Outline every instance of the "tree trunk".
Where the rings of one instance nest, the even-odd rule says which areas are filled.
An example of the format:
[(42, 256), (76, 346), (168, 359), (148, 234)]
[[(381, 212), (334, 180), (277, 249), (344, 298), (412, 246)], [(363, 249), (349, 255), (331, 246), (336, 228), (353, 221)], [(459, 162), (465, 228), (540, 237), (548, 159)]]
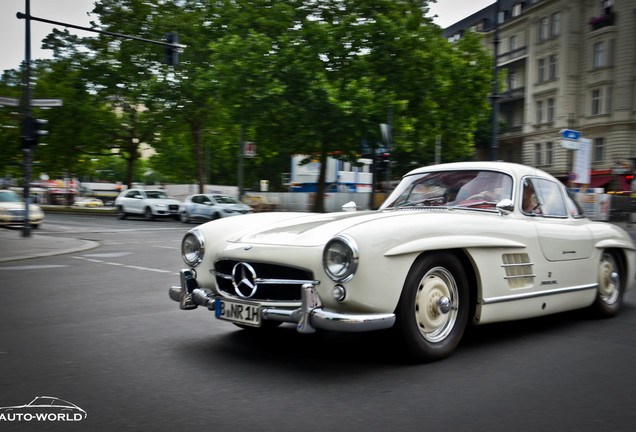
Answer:
[(191, 123), (191, 131), (195, 147), (195, 165), (199, 187), (199, 193), (204, 193), (205, 185), (206, 182), (204, 168), (205, 163), (203, 155), (201, 138), (203, 132), (200, 126), (193, 123)]
[(327, 162), (328, 154), (327, 150), (328, 146), (323, 141), (320, 158), (320, 169), (315, 198), (314, 206), (313, 211), (319, 213), (324, 213), (325, 211), (324, 203), (325, 187), (326, 178)]

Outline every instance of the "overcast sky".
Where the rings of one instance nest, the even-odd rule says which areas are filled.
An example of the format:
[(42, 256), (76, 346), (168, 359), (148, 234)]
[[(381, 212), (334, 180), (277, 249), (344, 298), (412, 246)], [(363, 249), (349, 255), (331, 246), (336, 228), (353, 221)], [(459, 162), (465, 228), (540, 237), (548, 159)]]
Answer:
[[(16, 17), (16, 13), (25, 11), (25, 0), (0, 0), (0, 41), (1, 45), (0, 56), (0, 72), (5, 70), (18, 68), (25, 56), (25, 21)], [(89, 21), (96, 19), (86, 14), (91, 11), (96, 0), (30, 0), (32, 16), (76, 25), (89, 27)], [(444, 28), (472, 14), (494, 2), (494, 0), (438, 0), (437, 4), (431, 4), (431, 13), (439, 16), (434, 20), (437, 24)], [(40, 50), (42, 39), (51, 32), (53, 26), (32, 20), (31, 27), (31, 47), (33, 59), (51, 57), (51, 50)], [(92, 34), (75, 30), (79, 33)]]

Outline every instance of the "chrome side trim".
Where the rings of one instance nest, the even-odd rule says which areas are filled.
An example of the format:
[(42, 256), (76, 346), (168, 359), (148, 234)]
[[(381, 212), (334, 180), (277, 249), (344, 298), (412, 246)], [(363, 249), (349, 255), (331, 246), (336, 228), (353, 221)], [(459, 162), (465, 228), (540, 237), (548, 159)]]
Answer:
[(574, 292), (596, 289), (598, 288), (598, 283), (578, 286), (545, 291), (507, 296), (488, 298), (484, 298), (481, 303), (484, 305), (507, 302), (523, 300), (533, 298), (564, 294)]

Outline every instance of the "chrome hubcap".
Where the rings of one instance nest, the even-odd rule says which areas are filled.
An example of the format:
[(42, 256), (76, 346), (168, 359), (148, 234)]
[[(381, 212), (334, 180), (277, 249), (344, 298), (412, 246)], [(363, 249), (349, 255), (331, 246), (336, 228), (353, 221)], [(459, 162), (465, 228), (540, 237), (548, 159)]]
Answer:
[(449, 335), (453, 328), (457, 318), (458, 302), (458, 289), (454, 278), (450, 272), (442, 267), (435, 267), (427, 272), (420, 282), (415, 300), (415, 315), (417, 324), (420, 332), (425, 339), (431, 342), (439, 342), (445, 339)]
[(617, 267), (613, 257), (610, 255), (605, 254), (599, 265), (599, 294), (602, 301), (607, 304), (614, 304), (618, 299), (620, 292), (620, 276), (617, 271)]

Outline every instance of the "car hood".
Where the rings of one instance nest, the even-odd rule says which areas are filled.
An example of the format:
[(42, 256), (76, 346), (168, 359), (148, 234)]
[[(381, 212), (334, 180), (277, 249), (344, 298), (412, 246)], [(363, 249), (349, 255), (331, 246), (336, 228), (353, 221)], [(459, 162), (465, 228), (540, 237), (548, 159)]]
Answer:
[(180, 202), (174, 199), (148, 199), (147, 202), (148, 202), (155, 205), (169, 205), (180, 204)]
[[(0, 204), (0, 210), (6, 211), (15, 210), (23, 210), (25, 207), (24, 203), (18, 202), (3, 202), (1, 203)], [(34, 204), (30, 204), (28, 208), (32, 211), (41, 209), (40, 208), (40, 207)]]
[(220, 207), (227, 209), (235, 210), (238, 211), (251, 210), (251, 207), (248, 206), (244, 204), (219, 204)]
[[(361, 212), (344, 212), (321, 214), (293, 213), (263, 213), (243, 216), (242, 228), (251, 227), (234, 236), (230, 236), (229, 241), (242, 243), (295, 246), (316, 246), (323, 245), (335, 235), (352, 229), (363, 224), (369, 224), (368, 235), (376, 234), (386, 225), (387, 219), (399, 217), (413, 217), (409, 212), (381, 211), (363, 211)], [(390, 225), (394, 226), (398, 222), (393, 221)], [(435, 212), (440, 216), (439, 212)]]

